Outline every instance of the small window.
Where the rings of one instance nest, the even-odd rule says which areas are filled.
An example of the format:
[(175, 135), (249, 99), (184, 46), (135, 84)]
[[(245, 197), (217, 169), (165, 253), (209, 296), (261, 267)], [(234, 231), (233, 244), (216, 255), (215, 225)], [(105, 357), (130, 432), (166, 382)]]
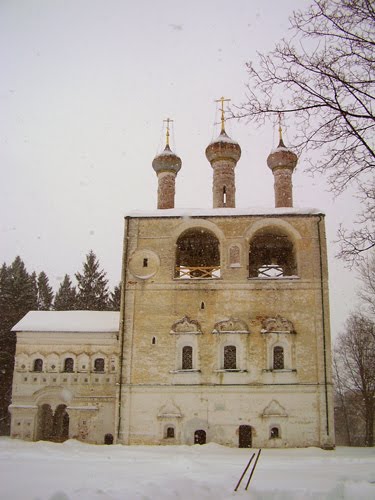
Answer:
[(225, 208), (227, 200), (226, 186), (224, 186), (223, 189), (223, 205)]
[(41, 359), (36, 359), (34, 360), (33, 371), (36, 372), (42, 372), (43, 368), (43, 360)]
[(156, 345), (156, 338), (154, 335), (152, 338), (152, 345)]
[(283, 347), (277, 346), (273, 348), (273, 369), (276, 370), (284, 369), (284, 351)]
[(96, 358), (94, 362), (94, 371), (97, 372), (104, 372), (105, 364), (105, 362), (103, 358)]
[(280, 437), (279, 428), (277, 427), (272, 427), (270, 431), (270, 439), (275, 439)]
[(230, 345), (224, 347), (224, 369), (230, 370), (235, 369), (237, 368), (236, 357), (236, 346)]
[(174, 427), (168, 427), (166, 433), (166, 438), (174, 438), (175, 436), (175, 432)]
[(193, 348), (190, 346), (184, 346), (182, 350), (182, 369), (184, 370), (188, 370), (193, 368)]
[(144, 268), (148, 267), (148, 258), (144, 258), (143, 261), (143, 266)]
[(73, 372), (74, 368), (74, 360), (71, 358), (66, 358), (64, 362), (64, 372)]
[(205, 304), (202, 300), (200, 308), (202, 310), (206, 309), (205, 308)]

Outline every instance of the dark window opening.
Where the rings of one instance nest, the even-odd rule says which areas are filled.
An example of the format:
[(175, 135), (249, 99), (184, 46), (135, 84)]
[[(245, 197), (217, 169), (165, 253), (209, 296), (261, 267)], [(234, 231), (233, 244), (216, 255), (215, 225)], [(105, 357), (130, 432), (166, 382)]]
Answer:
[(193, 368), (193, 348), (190, 346), (184, 346), (182, 350), (182, 369), (184, 370), (188, 370)]
[(143, 261), (143, 267), (148, 267), (148, 258), (144, 258)]
[(200, 307), (202, 311), (203, 310), (205, 309), (205, 304), (202, 300), (201, 305)]
[(237, 368), (236, 363), (236, 346), (230, 345), (224, 347), (224, 369), (231, 370), (231, 369), (235, 369)]
[(220, 255), (219, 242), (215, 235), (205, 229), (199, 228), (186, 230), (178, 239), (176, 245), (176, 264), (175, 277), (187, 279), (200, 278), (220, 278)]
[(174, 427), (168, 427), (166, 433), (166, 438), (174, 438), (175, 436), (175, 432)]
[(293, 244), (288, 237), (277, 228), (273, 228), (258, 232), (251, 241), (249, 253), (249, 277), (268, 278), (277, 278), (287, 276), (295, 276), (297, 273), (297, 269)]
[(196, 430), (194, 434), (194, 444), (197, 444), (202, 445), (206, 443), (206, 432), (203, 430)]
[(152, 337), (152, 345), (155, 345), (156, 343), (156, 337), (154, 337), (156, 336)]
[(108, 445), (112, 445), (114, 440), (114, 438), (112, 434), (108, 433), (106, 435), (105, 433), (104, 440), (104, 444)]
[(42, 372), (43, 368), (43, 360), (41, 359), (36, 359), (34, 360), (33, 371), (36, 372)]
[(270, 431), (270, 439), (279, 438), (280, 436), (278, 427), (272, 427)]
[(74, 360), (71, 358), (66, 358), (64, 364), (64, 372), (73, 372), (74, 368)]
[(104, 372), (105, 366), (105, 360), (102, 358), (96, 358), (94, 362), (94, 371), (97, 372)]
[(284, 351), (283, 347), (277, 346), (273, 348), (273, 369), (276, 370), (284, 369)]

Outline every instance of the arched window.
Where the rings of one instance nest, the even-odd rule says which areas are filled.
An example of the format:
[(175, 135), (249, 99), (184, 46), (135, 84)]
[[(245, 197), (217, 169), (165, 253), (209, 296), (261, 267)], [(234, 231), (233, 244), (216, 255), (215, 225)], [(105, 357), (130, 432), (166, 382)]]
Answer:
[(103, 358), (96, 358), (94, 362), (94, 371), (97, 372), (104, 372), (105, 364), (105, 362)]
[(154, 335), (152, 338), (152, 345), (156, 345), (156, 338)]
[(280, 435), (279, 428), (277, 427), (272, 427), (270, 431), (270, 439), (275, 439), (280, 437)]
[(297, 274), (297, 270), (294, 247), (293, 243), (286, 234), (278, 228), (266, 228), (257, 232), (250, 243), (249, 256), (249, 277), (266, 278), (276, 278), (288, 276), (293, 276)]
[(284, 351), (283, 347), (279, 346), (275, 346), (273, 350), (273, 369), (276, 370), (284, 369)]
[(43, 360), (38, 358), (34, 360), (33, 369), (34, 372), (42, 372), (43, 368)]
[(186, 231), (179, 237), (176, 243), (176, 260), (175, 277), (185, 279), (220, 278), (220, 255), (219, 242), (216, 236), (208, 230), (201, 228), (194, 228)]
[(224, 369), (231, 370), (231, 369), (235, 369), (237, 368), (236, 355), (236, 346), (230, 345), (226, 346), (224, 346)]
[(193, 368), (193, 348), (190, 346), (184, 346), (182, 349), (182, 370), (188, 370)]
[(167, 426), (166, 433), (166, 438), (174, 438), (175, 436), (175, 431), (174, 427), (170, 426), (168, 428)]
[(66, 358), (64, 362), (64, 372), (73, 372), (74, 368), (74, 360), (71, 358)]

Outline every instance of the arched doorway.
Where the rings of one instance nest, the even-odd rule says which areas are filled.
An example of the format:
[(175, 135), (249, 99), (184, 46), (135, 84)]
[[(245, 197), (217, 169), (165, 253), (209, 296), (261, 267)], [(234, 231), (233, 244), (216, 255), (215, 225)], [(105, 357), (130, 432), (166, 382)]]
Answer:
[(201, 445), (206, 443), (206, 432), (203, 430), (196, 430), (194, 434), (194, 444), (199, 444)]
[(240, 425), (239, 428), (239, 448), (251, 448), (252, 446), (252, 430), (251, 426), (247, 425)]
[(66, 405), (61, 404), (56, 408), (53, 420), (53, 434), (52, 439), (53, 441), (62, 442), (69, 438), (69, 416), (66, 410)]
[(43, 440), (59, 442), (63, 442), (69, 438), (69, 416), (66, 410), (66, 405), (61, 404), (56, 409), (54, 413), (50, 405), (48, 404), (43, 404), (38, 408), (37, 433), (37, 440)]
[(44, 404), (39, 406), (38, 410), (37, 423), (37, 440), (51, 440), (53, 433), (53, 412), (51, 406), (48, 404)]

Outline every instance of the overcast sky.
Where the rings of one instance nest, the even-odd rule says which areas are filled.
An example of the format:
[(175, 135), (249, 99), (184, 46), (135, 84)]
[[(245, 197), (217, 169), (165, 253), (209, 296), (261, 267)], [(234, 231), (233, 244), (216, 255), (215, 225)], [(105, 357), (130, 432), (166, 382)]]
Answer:
[[(182, 168), (176, 180), (176, 207), (212, 207), (212, 170), (205, 156), (205, 148), (218, 132), (216, 99), (224, 95), (237, 104), (245, 99), (246, 61), (255, 60), (257, 51), (269, 51), (281, 37), (288, 37), (288, 18), (294, 9), (303, 7), (309, 3), (303, 0), (184, 0), (100, 0), (1, 0), (0, 5), (0, 103), (0, 167), (2, 172), (0, 187), (0, 261), (10, 264), (17, 254), (23, 258), (29, 271), (46, 271), (55, 290), (65, 273), (72, 275), (80, 269), (89, 249), (95, 251), (113, 286), (120, 281), (123, 216), (133, 209), (152, 209), (156, 207), (157, 179), (151, 165), (153, 157), (164, 147), (163, 118), (174, 118), (172, 146), (182, 159)], [(331, 311), (333, 334), (337, 332), (355, 301), (356, 278), (334, 256), (338, 249), (334, 243), (339, 222), (352, 223), (357, 203), (349, 191), (336, 200), (328, 193), (324, 177), (309, 177), (304, 171), (304, 159), (300, 158), (294, 177), (295, 207), (319, 207), (326, 212), (330, 265)], [(237, 207), (268, 207), (274, 204), (272, 175), (266, 164), (266, 158), (277, 141), (277, 128), (271, 125), (259, 128), (249, 123), (227, 123), (227, 132), (242, 145), (242, 157), (236, 168)], [(293, 122), (288, 119), (285, 142), (292, 147)]]

